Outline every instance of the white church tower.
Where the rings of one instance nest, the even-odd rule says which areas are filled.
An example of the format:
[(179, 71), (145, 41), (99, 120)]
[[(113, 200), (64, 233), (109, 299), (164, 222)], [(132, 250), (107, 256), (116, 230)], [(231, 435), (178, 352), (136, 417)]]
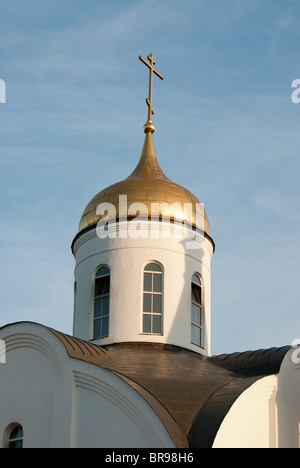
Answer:
[(104, 189), (93, 198), (84, 211), (80, 223), (79, 230), (71, 246), (76, 260), (75, 275), (74, 336), (101, 346), (126, 342), (148, 342), (174, 345), (189, 349), (204, 355), (211, 355), (211, 260), (214, 250), (214, 246), (206, 213), (202, 205), (192, 193), (168, 179), (161, 169), (157, 160), (153, 141), (154, 125), (152, 121), (152, 89), (153, 73), (163, 79), (162, 75), (154, 68), (155, 62), (151, 53), (147, 60), (140, 58), (150, 69), (148, 108), (148, 119), (144, 127), (145, 140), (140, 159), (136, 168), (128, 178)]

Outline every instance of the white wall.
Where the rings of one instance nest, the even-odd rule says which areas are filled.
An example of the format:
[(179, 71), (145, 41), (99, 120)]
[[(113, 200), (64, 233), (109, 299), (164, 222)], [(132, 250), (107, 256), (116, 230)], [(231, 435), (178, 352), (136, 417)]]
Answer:
[(68, 357), (64, 344), (48, 329), (38, 324), (20, 323), (7, 326), (0, 330), (0, 338), (5, 341), (7, 349), (6, 364), (0, 364), (0, 446), (5, 445), (6, 428), (12, 423), (22, 424), (24, 431), (24, 448), (115, 447), (151, 447), (155, 448), (175, 446), (162, 423), (149, 405), (140, 395), (121, 379), (115, 375), (94, 365)]
[[(134, 239), (130, 238), (122, 239), (99, 239), (96, 234), (95, 229), (81, 235), (75, 244), (74, 252), (76, 259), (75, 278), (77, 289), (75, 305), (73, 335), (89, 341), (93, 337), (93, 289), (95, 273), (101, 265), (109, 265), (111, 272), (110, 312), (110, 337), (95, 341), (98, 344), (103, 345), (115, 342), (134, 341), (148, 341), (172, 344), (188, 348), (201, 353), (210, 354), (211, 316), (211, 275), (210, 264), (213, 248), (210, 241), (206, 239), (200, 244), (198, 249), (186, 249), (186, 244), (184, 240), (175, 238), (163, 239)], [(164, 324), (164, 335), (142, 335), (143, 268), (151, 261), (157, 261), (163, 266), (164, 278), (163, 306)], [(191, 277), (196, 272), (200, 273), (203, 279), (204, 289), (206, 335), (205, 349), (200, 348), (195, 345), (191, 344)]]
[(299, 362), (300, 351), (293, 348), (285, 357), (278, 378), (278, 391), (276, 397), (276, 403), (278, 407), (278, 442), (279, 448), (300, 448), (300, 363), (294, 362), (292, 361), (296, 359)]
[(300, 448), (300, 359), (294, 362), (296, 356), (300, 351), (293, 348), (285, 356), (278, 374), (263, 378), (255, 383), (238, 398), (225, 418), (217, 434), (213, 448)]
[(221, 425), (214, 442), (213, 448), (268, 448), (276, 446), (276, 419), (275, 396), (277, 385), (277, 376), (270, 376), (259, 380), (246, 390), (235, 402)]
[(21, 424), (25, 432), (25, 447), (49, 447), (51, 443), (66, 446), (70, 446), (71, 396), (71, 379), (66, 378), (60, 353), (64, 351), (53, 335), (48, 332), (42, 327), (32, 324), (15, 324), (0, 330), (1, 339), (6, 342), (6, 364), (0, 364), (0, 445), (2, 447), (5, 428), (13, 422)]

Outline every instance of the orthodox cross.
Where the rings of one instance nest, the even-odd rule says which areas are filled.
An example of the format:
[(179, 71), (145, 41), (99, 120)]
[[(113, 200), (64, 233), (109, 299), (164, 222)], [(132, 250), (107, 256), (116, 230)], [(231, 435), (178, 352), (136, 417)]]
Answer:
[(154, 73), (162, 80), (165, 78), (153, 67), (156, 63), (153, 57), (153, 53), (146, 57), (150, 61), (148, 62), (141, 56), (139, 56), (139, 59), (150, 69), (149, 76), (149, 96), (146, 100), (147, 106), (148, 104), (148, 122), (151, 122), (152, 116), (155, 112), (152, 106), (152, 99), (153, 79), (153, 73)]

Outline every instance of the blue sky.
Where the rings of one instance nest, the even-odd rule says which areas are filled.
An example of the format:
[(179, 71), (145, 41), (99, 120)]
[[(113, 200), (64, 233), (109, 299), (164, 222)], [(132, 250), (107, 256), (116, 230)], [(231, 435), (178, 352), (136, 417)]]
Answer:
[(74, 260), (70, 248), (82, 213), (89, 200), (103, 188), (130, 175), (139, 158), (144, 138), (142, 130), (146, 117), (147, 73), (137, 56), (154, 53), (158, 69), (165, 77), (165, 81), (156, 80), (153, 101), (155, 112), (155, 147), (160, 164), (169, 178), (188, 188), (205, 204), (217, 248), (212, 263), (212, 299), (213, 352), (218, 353), (285, 345), (300, 337), (299, 237), (300, 231), (300, 104), (292, 104), (292, 81), (300, 78), (300, 3), (296, 0), (189, 0), (185, 2), (174, 0), (86, 0), (53, 0), (49, 2), (37, 0), (0, 0), (0, 79), (6, 80), (7, 104), (0, 104), (0, 281), (0, 325), (19, 320), (36, 321), (68, 333), (72, 333)]

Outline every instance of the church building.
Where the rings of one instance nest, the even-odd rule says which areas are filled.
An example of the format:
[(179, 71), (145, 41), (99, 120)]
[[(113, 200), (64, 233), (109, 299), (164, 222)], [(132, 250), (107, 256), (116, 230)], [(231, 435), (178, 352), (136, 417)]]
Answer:
[(137, 166), (126, 179), (101, 190), (86, 206), (72, 244), (75, 266), (73, 335), (69, 335), (37, 323), (23, 322), (8, 324), (0, 329), (0, 447), (5, 448), (228, 448), (300, 448), (300, 365), (296, 349), (291, 346), (211, 356), (211, 262), (215, 248), (207, 214), (203, 206), (189, 190), (170, 180), (161, 169), (155, 152), (152, 95), (154, 75), (162, 79), (152, 55), (140, 59), (149, 69), (148, 119), (144, 126), (145, 140)]

